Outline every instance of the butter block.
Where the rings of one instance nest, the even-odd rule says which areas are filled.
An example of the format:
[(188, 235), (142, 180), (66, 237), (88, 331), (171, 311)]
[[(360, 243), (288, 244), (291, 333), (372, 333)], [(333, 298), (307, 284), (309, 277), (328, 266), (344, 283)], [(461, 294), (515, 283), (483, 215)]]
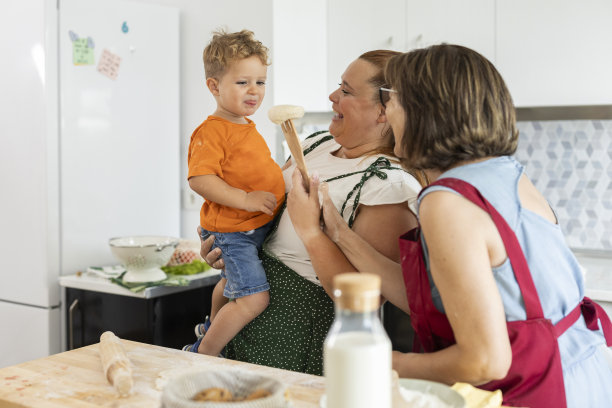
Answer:
[(454, 384), (451, 388), (461, 394), (465, 400), (467, 408), (492, 408), (501, 407), (503, 397), (501, 390), (491, 391), (482, 390), (466, 383), (458, 383), (460, 382)]

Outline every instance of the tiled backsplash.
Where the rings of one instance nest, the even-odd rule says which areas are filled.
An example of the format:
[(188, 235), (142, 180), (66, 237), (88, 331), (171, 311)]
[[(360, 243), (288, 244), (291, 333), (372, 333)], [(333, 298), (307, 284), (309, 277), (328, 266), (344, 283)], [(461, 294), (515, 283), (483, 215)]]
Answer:
[[(525, 167), (528, 175), (554, 208), (569, 245), (575, 250), (600, 251), (612, 254), (612, 120), (563, 120), (561, 121), (526, 121), (518, 122), (520, 137), (516, 157)], [(299, 133), (304, 136), (329, 125), (332, 113), (314, 114), (310, 113), (296, 123)], [(279, 141), (284, 140), (279, 131)], [(279, 157), (279, 162), (283, 162), (285, 157)]]
[(519, 145), (515, 156), (524, 166), (528, 175), (554, 208), (569, 245), (574, 249), (612, 252), (612, 120), (565, 120), (561, 121), (540, 121), (518, 122), (518, 127), (520, 134)]

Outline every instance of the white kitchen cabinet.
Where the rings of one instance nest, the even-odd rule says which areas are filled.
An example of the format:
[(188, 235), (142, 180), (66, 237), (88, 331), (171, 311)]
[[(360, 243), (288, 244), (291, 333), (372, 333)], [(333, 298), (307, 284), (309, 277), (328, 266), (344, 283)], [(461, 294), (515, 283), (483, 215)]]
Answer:
[(495, 64), (508, 84), (516, 106), (522, 107), (537, 106), (599, 105), (612, 104), (612, 53), (606, 48), (612, 41), (612, 0), (587, 0), (580, 2), (565, 0), (468, 0), (464, 1), (442, 0), (419, 1), (415, 0), (366, 0), (357, 2), (349, 0), (315, 0), (308, 2), (293, 0), (274, 0), (274, 40), (275, 103), (295, 103), (304, 105), (307, 111), (329, 111), (328, 94), (335, 89), (346, 66), (359, 55), (368, 50), (383, 48), (405, 51), (443, 42), (463, 45), (478, 51)]
[(406, 0), (365, 0), (361, 1), (347, 0), (328, 0), (327, 38), (328, 56), (327, 79), (328, 94), (337, 89), (341, 76), (348, 65), (360, 55), (367, 51), (379, 49), (390, 49), (400, 51), (406, 51), (404, 30), (405, 24)]
[(275, 104), (301, 104), (307, 112), (330, 111), (330, 103), (326, 97), (338, 87), (342, 74), (350, 62), (366, 51), (378, 49), (390, 49), (404, 52), (410, 49), (442, 42), (461, 44), (477, 50), (494, 62), (495, 56), (495, 2), (490, 0), (472, 0), (460, 2), (448, 0), (434, 0), (427, 2), (419, 2), (412, 0), (365, 0), (357, 2), (352, 0), (313, 0), (305, 3), (294, 0), (275, 0), (273, 8), (274, 18), (273, 71)]
[(470, 0), (466, 1), (440, 0), (419, 1), (415, 0), (406, 0), (406, 19), (405, 26), (406, 50), (424, 47), (443, 42), (461, 45), (474, 49), (482, 54), (494, 63), (496, 59), (495, 50), (495, 1), (487, 0)]
[(507, 83), (517, 106), (551, 106), (612, 104), (612, 54), (609, 47), (612, 42), (612, 2), (608, 0), (586, 0), (578, 2), (567, 0), (497, 0), (496, 22), (497, 30), (497, 66)]
[(306, 111), (326, 111), (330, 109), (327, 97), (326, 77), (327, 73), (327, 34), (326, 30), (327, 12), (327, 0), (311, 0), (307, 1), (287, 0), (273, 0), (273, 29), (272, 60), (271, 70), (273, 81), (273, 104), (290, 104), (303, 106)]
[(273, 6), (273, 20), (274, 34), (272, 66), (274, 85), (274, 104), (297, 104), (303, 106), (307, 112), (325, 112), (331, 110), (331, 103), (328, 99), (329, 94), (337, 88), (342, 74), (350, 62), (366, 51), (377, 49), (405, 50), (405, 0), (366, 0), (357, 2), (350, 0), (313, 0), (306, 2), (294, 0), (275, 0)]

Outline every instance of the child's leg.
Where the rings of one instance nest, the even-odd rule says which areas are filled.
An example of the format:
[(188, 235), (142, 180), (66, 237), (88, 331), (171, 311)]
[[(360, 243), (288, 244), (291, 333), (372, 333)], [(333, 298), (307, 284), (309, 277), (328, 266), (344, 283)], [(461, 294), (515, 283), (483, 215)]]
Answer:
[(220, 353), (230, 340), (234, 338), (240, 331), (246, 325), (265, 310), (269, 303), (269, 291), (265, 291), (245, 296), (228, 303), (220, 309), (198, 348), (198, 353), (216, 356)]
[[(266, 309), (269, 303), (269, 286), (267, 282), (265, 272), (258, 256), (258, 252), (272, 223), (268, 223), (262, 227), (247, 232), (215, 233), (215, 244), (222, 250), (225, 264), (224, 278), (227, 279), (223, 295), (227, 298), (232, 297), (237, 300), (225, 303), (216, 313), (198, 348), (199, 353), (216, 356), (220, 353), (227, 344), (246, 325)], [(215, 285), (215, 290), (219, 289)]]
[(211, 312), (209, 318), (210, 322), (212, 322), (219, 311), (229, 300), (223, 294), (224, 289), (227, 282), (226, 278), (221, 278), (219, 282), (218, 281), (213, 290), (212, 296), (211, 307)]
[[(223, 294), (227, 281), (222, 271), (220, 279), (214, 287), (211, 299), (211, 311), (208, 318), (211, 323), (218, 312), (228, 301), (228, 300)], [(199, 226), (198, 228), (198, 232), (202, 241), (204, 241), (212, 234), (206, 230)], [(214, 244), (211, 249), (217, 248)]]

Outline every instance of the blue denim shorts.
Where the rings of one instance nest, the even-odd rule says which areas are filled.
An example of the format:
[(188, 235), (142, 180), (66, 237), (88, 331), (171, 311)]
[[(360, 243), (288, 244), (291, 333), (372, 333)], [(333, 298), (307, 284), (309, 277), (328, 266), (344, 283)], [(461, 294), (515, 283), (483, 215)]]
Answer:
[(269, 290), (269, 285), (258, 253), (272, 225), (272, 221), (263, 226), (253, 230), (242, 232), (221, 233), (202, 229), (201, 238), (205, 239), (212, 235), (216, 238), (212, 248), (221, 248), (225, 268), (221, 273), (221, 277), (227, 280), (223, 295), (228, 298), (233, 299)]

